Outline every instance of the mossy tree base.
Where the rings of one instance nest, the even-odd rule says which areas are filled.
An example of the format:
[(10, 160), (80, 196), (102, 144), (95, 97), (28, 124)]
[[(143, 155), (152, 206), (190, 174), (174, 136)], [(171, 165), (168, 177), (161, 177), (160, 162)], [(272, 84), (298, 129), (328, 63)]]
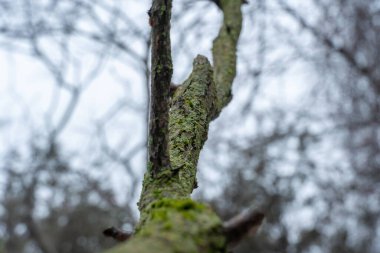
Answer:
[(225, 237), (223, 233), (222, 223), (218, 217), (208, 206), (196, 202), (190, 199), (180, 199), (178, 200), (165, 198), (154, 202), (147, 208), (147, 217), (142, 217), (144, 220), (144, 225), (138, 229), (136, 235), (129, 241), (106, 252), (107, 253), (123, 253), (130, 252), (149, 253), (154, 252), (177, 253), (188, 253), (211, 252), (220, 253), (225, 252)]

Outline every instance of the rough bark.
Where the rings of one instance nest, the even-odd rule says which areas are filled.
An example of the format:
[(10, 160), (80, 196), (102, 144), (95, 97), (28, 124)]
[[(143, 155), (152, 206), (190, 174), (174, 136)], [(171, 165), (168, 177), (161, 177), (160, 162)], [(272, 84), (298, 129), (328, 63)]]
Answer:
[(232, 98), (231, 87), (233, 81), (236, 75), (236, 49), (242, 25), (242, 20), (241, 5), (245, 2), (236, 0), (220, 0), (221, 4), (223, 8), (224, 20), (221, 28), (217, 37), (214, 41), (212, 50), (214, 62), (214, 78), (217, 88), (217, 111), (218, 113), (229, 103)]
[(213, 80), (213, 72), (211, 66), (206, 57), (202, 56), (197, 56), (194, 61), (193, 66), (193, 70), (190, 76), (175, 93), (171, 104), (169, 116), (169, 153), (172, 167), (162, 168), (159, 173), (155, 177), (150, 173), (146, 173), (139, 206), (143, 216), (145, 208), (152, 202), (164, 198), (189, 198), (191, 193), (196, 185), (196, 168), (200, 151), (207, 138), (208, 125), (214, 113), (216, 92)]
[(154, 175), (158, 174), (161, 169), (170, 167), (170, 162), (168, 152), (168, 118), (169, 88), (171, 83), (172, 71), (171, 46), (170, 39), (170, 24), (172, 0), (154, 0), (149, 13), (150, 23), (152, 27), (151, 46), (152, 44), (152, 56), (151, 61), (152, 65), (151, 76), (151, 91), (150, 102), (151, 106), (150, 110), (148, 148), (148, 172)]
[[(241, 28), (242, 16), (240, 8), (243, 2), (234, 0), (220, 0), (224, 16), (224, 20), (218, 36), (215, 40), (213, 48), (214, 68), (210, 64), (206, 57), (198, 55), (193, 61), (193, 70), (189, 77), (175, 92), (170, 105), (168, 123), (168, 153), (170, 160), (170, 166), (159, 166), (155, 173), (151, 173), (152, 164), (148, 164), (148, 172), (145, 174), (141, 196), (138, 206), (141, 214), (140, 223), (133, 238), (108, 252), (108, 253), (141, 252), (226, 252), (226, 241), (225, 228), (217, 215), (208, 206), (196, 202), (190, 199), (191, 192), (197, 187), (196, 178), (197, 165), (200, 152), (207, 138), (209, 124), (228, 103), (231, 99), (231, 86), (236, 73), (236, 47)], [(153, 135), (149, 135), (151, 144), (163, 139)], [(151, 57), (170, 57), (167, 55), (155, 55)], [(159, 1), (163, 4), (167, 4), (167, 1)], [(169, 85), (166, 91), (169, 92)]]

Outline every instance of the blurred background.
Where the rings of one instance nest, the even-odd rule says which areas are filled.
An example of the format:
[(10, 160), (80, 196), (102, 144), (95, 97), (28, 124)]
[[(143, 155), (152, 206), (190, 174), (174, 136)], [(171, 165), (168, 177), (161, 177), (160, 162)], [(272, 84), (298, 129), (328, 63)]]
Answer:
[[(224, 220), (249, 207), (262, 206), (270, 208), (265, 222), (255, 238), (248, 238), (234, 251), (239, 253), (318, 252), (370, 253), (380, 252), (380, 78), (380, 9), (380, 0), (252, 0), (243, 7), (244, 23), (238, 50), (238, 73), (233, 86), (233, 101), (210, 126), (209, 138), (200, 156), (198, 177), (199, 187), (192, 197), (210, 203)], [(150, 63), (150, 30), (147, 14), (151, 1), (128, 0), (0, 0), (0, 253), (93, 253), (110, 247), (115, 243), (101, 235), (101, 230), (112, 225), (131, 231), (138, 220), (137, 206), (146, 160), (146, 142)], [(207, 0), (173, 0), (172, 41), (175, 83), (181, 83), (190, 72), (193, 57), (201, 53), (211, 58), (212, 39), (217, 35), (222, 16), (216, 5)]]

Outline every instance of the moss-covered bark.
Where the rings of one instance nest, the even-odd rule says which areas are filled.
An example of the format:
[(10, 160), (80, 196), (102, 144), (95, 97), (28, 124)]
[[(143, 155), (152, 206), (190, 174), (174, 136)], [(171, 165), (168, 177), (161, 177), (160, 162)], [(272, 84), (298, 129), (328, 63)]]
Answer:
[(107, 252), (108, 253), (119, 253), (132, 252), (147, 253), (155, 252), (176, 253), (180, 252), (187, 253), (210, 252), (225, 252), (225, 238), (222, 232), (222, 224), (220, 220), (210, 208), (202, 204), (195, 202), (190, 199), (164, 199), (156, 201), (149, 205), (147, 215), (145, 218), (144, 226), (139, 229), (136, 236), (131, 241), (121, 245)]
[(108, 253), (145, 252), (186, 253), (191, 252), (225, 252), (226, 248), (224, 235), (221, 222), (214, 212), (206, 206), (195, 202), (189, 199), (191, 193), (196, 186), (196, 173), (199, 154), (207, 138), (209, 124), (231, 99), (231, 86), (236, 73), (236, 47), (241, 28), (242, 16), (240, 9), (243, 1), (233, 0), (221, 0), (221, 4), (224, 14), (224, 20), (220, 32), (213, 44), (214, 69), (205, 56), (198, 56), (194, 59), (193, 70), (189, 77), (175, 93), (170, 104), (168, 126), (168, 152), (170, 160), (170, 167), (164, 166), (154, 173), (150, 173), (155, 165), (148, 161), (148, 172), (145, 174), (141, 196), (138, 206), (141, 214), (140, 223), (133, 238), (128, 242), (106, 252)]
[(191, 74), (181, 87), (175, 93), (171, 103), (169, 114), (169, 153), (171, 164), (171, 168), (163, 168), (158, 174), (153, 177), (150, 173), (146, 173), (141, 198), (139, 204), (140, 211), (144, 212), (145, 207), (154, 200), (158, 200), (164, 197), (169, 198), (189, 198), (191, 193), (196, 185), (196, 172), (198, 159), (200, 151), (207, 138), (208, 126), (215, 112), (216, 89), (213, 80), (213, 72), (210, 64), (206, 57), (202, 56), (197, 56), (193, 63), (193, 70)]

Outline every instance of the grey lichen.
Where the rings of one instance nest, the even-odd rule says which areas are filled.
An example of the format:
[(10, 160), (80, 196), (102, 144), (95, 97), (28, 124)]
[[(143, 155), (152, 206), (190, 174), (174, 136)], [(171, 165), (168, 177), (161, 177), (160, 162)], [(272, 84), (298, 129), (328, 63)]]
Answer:
[(192, 192), (194, 184), (196, 172), (196, 168), (200, 151), (207, 138), (208, 128), (210, 122), (215, 112), (216, 91), (213, 79), (213, 71), (211, 65), (205, 56), (198, 55), (193, 62), (193, 71), (188, 79), (184, 83), (178, 92), (175, 94), (169, 114), (169, 154), (172, 167), (173, 170), (178, 170), (179, 176), (182, 180), (187, 182), (187, 185), (182, 185), (187, 188), (188, 194)]
[(217, 88), (217, 114), (229, 103), (232, 98), (231, 87), (236, 74), (236, 53), (237, 45), (242, 26), (242, 18), (241, 5), (237, 4), (238, 0), (221, 0), (224, 14), (224, 21), (217, 37), (213, 43), (213, 50), (212, 48), (214, 63), (214, 78)]

